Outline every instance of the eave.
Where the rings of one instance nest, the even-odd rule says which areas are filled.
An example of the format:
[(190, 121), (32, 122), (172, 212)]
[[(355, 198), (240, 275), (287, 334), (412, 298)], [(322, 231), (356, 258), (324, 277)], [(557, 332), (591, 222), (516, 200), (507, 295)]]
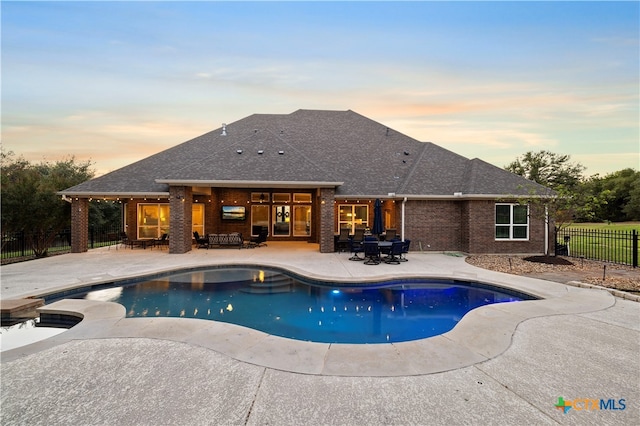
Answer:
[(298, 188), (302, 189), (317, 188), (334, 188), (343, 185), (344, 182), (308, 181), (263, 181), (241, 180), (186, 180), (164, 179), (156, 179), (155, 182), (174, 186), (216, 187), (239, 188)]

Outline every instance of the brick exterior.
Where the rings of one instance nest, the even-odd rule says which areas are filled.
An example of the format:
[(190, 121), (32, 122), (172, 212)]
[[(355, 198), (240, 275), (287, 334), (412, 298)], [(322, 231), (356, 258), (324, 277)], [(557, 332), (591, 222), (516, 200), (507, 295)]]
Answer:
[(89, 201), (85, 198), (81, 198), (77, 199), (73, 199), (71, 206), (71, 253), (80, 253), (88, 251), (88, 242), (89, 220), (88, 211), (89, 213)]
[(191, 187), (170, 187), (170, 227), (169, 252), (178, 254), (189, 252), (192, 248), (192, 208), (193, 199)]
[[(408, 200), (405, 206), (405, 238), (412, 240), (412, 250), (435, 251), (459, 251), (467, 253), (544, 253), (544, 220), (537, 206), (530, 206), (529, 241), (523, 241), (495, 240), (495, 201), (487, 200), (472, 201), (462, 200), (458, 201), (420, 200)], [(401, 204), (398, 209), (401, 215)]]
[(334, 196), (336, 192), (331, 188), (322, 188), (320, 191), (320, 228), (321, 232), (320, 239), (320, 253), (327, 253), (335, 251), (334, 242), (335, 216)]
[(461, 251), (462, 228), (461, 223), (461, 201), (408, 200), (405, 206), (405, 238), (412, 240), (412, 250), (437, 251)]

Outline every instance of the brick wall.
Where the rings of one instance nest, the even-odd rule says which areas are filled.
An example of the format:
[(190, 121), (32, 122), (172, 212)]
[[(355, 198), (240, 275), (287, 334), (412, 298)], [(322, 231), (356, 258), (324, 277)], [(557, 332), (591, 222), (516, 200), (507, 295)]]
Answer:
[(89, 208), (89, 201), (85, 198), (81, 198), (77, 199), (73, 199), (71, 206), (71, 253), (80, 253), (88, 251), (88, 242), (89, 220), (88, 216)]
[[(425, 251), (461, 251), (461, 232), (462, 228), (461, 221), (462, 213), (460, 201), (415, 200), (408, 200), (405, 206), (405, 239), (410, 239), (412, 251), (421, 249)], [(398, 203), (399, 207), (401, 216), (402, 203)]]

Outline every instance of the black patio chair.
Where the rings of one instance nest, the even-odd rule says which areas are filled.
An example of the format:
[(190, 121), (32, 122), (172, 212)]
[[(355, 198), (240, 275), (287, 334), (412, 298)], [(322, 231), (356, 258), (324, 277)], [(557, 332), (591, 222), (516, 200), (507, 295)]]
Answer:
[(363, 247), (361, 242), (355, 241), (352, 237), (350, 240), (350, 252), (352, 255), (349, 259), (349, 260), (356, 261), (361, 261), (365, 259), (357, 255), (363, 252)]
[(350, 244), (349, 235), (349, 231), (351, 231), (347, 228), (340, 229), (340, 233), (336, 241), (336, 250), (339, 252), (345, 251), (349, 249), (349, 242)]
[(407, 262), (408, 260), (406, 257), (407, 253), (409, 252), (411, 240), (409, 239), (405, 239), (402, 250), (399, 260), (403, 262)]
[(378, 246), (378, 242), (374, 240), (370, 240), (368, 241), (364, 241), (363, 245), (364, 249), (364, 254), (365, 260), (364, 264), (369, 265), (377, 265), (381, 263), (379, 247)]
[(365, 229), (363, 228), (356, 228), (355, 231), (353, 238), (353, 240), (359, 243), (361, 243), (364, 239)]
[(164, 246), (168, 246), (169, 245), (168, 234), (164, 232), (160, 238), (154, 241), (154, 245), (156, 246), (160, 246), (161, 249), (163, 245)]
[(385, 259), (385, 263), (390, 264), (400, 264), (400, 256), (402, 252), (404, 244), (402, 241), (398, 240), (393, 242), (391, 248), (389, 255)]
[(129, 245), (131, 249), (133, 246), (133, 242), (131, 241), (126, 233), (127, 232), (121, 232), (120, 237), (120, 244), (124, 245), (126, 249), (127, 244), (128, 245)]
[(200, 237), (198, 232), (194, 230), (193, 235), (198, 249), (199, 248), (209, 248), (209, 239), (205, 237), (203, 238)]
[(263, 246), (261, 245), (267, 246), (266, 241), (267, 241), (268, 233), (268, 228), (266, 227), (262, 227), (256, 237), (251, 237), (250, 241), (248, 245), (249, 248), (253, 248)]
[(396, 239), (396, 233), (397, 233), (396, 229), (387, 229), (385, 233), (385, 241), (391, 241), (395, 239)]

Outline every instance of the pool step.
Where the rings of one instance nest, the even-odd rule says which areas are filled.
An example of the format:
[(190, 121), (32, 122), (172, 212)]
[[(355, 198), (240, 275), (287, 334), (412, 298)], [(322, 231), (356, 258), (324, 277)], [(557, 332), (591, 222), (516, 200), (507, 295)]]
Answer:
[(267, 282), (255, 282), (250, 284), (250, 286), (239, 290), (244, 293), (257, 294), (266, 294), (287, 293), (292, 291), (294, 282), (292, 278), (284, 276), (281, 276), (275, 279), (271, 280)]
[(37, 316), (36, 308), (40, 307), (44, 305), (44, 299), (9, 299), (0, 301), (1, 324), (4, 326), (15, 324), (19, 322), (24, 322), (24, 320), (29, 319), (36, 318)]

